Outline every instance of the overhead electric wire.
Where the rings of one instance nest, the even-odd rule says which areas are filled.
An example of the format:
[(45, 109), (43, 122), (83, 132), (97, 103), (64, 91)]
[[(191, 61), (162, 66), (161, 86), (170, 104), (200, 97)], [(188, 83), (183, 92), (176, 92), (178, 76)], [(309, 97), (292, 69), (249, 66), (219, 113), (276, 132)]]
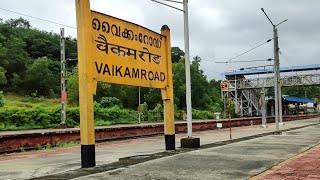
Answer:
[(242, 53), (237, 55), (237, 56), (234, 57), (229, 59), (229, 60), (226, 61), (226, 63), (228, 63), (234, 59), (235, 59), (253, 50), (265, 44), (270, 42), (273, 38), (272, 39), (268, 39), (266, 42), (259, 44), (259, 45), (252, 48)]
[[(156, 0), (149, 0), (160, 4), (161, 4), (165, 6), (167, 6), (174, 9), (184, 12), (184, 10), (178, 8), (167, 4), (162, 2), (160, 2)], [(172, 0), (171, 2), (173, 2)], [(178, 3), (177, 1), (176, 3)], [(167, 0), (167, 1), (168, 1), (169, 0)]]
[(216, 62), (209, 60), (201, 59), (201, 61), (204, 61), (212, 63), (216, 63)]
[(41, 18), (37, 17), (22, 13), (6, 9), (2, 8), (0, 8), (0, 10), (1, 10), (17, 14), (28, 17), (39, 20), (47, 22), (54, 24), (55, 24), (66, 27), (73, 29), (75, 29), (77, 28), (67, 25), (57, 22)]
[(164, 0), (162, 1), (166, 1), (170, 2), (183, 4), (183, 2), (172, 0)]
[(262, 62), (267, 61), (271, 61), (274, 59), (270, 58), (269, 59), (261, 60), (245, 60), (239, 61), (225, 62), (214, 62), (217, 63), (227, 63), (225, 64), (230, 63), (237, 63), (252, 62), (259, 62), (264, 61)]

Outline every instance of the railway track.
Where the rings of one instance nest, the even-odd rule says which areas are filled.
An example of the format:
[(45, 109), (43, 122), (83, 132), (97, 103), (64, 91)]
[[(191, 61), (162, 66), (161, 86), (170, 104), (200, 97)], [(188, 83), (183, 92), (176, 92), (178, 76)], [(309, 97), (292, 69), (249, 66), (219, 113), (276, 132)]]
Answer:
[[(7, 153), (20, 151), (22, 147), (25, 150), (31, 150), (49, 144), (53, 145), (59, 142), (80, 141), (80, 128), (68, 128), (66, 129), (47, 129), (37, 130), (15, 131), (6, 131), (0, 132), (0, 153)], [(163, 134), (164, 127), (163, 123), (142, 123), (144, 124), (124, 125), (118, 125), (99, 127), (95, 127), (95, 134), (96, 142), (133, 138), (144, 136), (159, 135)], [(223, 128), (246, 126), (261, 124), (261, 117), (253, 117), (249, 118), (235, 118), (230, 121), (226, 119), (216, 120), (197, 120), (193, 121), (193, 131), (213, 130), (217, 128), (217, 123), (221, 123)], [(308, 119), (318, 117), (318, 115), (291, 115), (289, 116), (283, 116), (283, 121), (290, 121)], [(175, 123), (176, 133), (182, 133), (187, 131), (187, 124), (183, 121), (179, 121)], [(272, 117), (267, 118), (267, 123), (272, 123), (276, 120)]]

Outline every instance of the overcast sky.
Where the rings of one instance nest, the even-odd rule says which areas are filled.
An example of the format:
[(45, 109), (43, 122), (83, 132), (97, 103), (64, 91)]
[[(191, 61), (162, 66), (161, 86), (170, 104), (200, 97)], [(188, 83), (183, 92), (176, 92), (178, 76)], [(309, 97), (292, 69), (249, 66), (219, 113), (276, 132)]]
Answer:
[[(276, 24), (287, 18), (289, 20), (278, 27), (280, 51), (284, 54), (280, 56), (281, 66), (305, 65), (312, 64), (319, 64), (320, 50), (320, 0), (189, 0), (190, 51), (192, 57), (199, 55), (202, 59), (201, 67), (209, 78), (222, 79), (221, 73), (230, 70), (239, 70), (240, 68), (267, 65), (273, 62), (259, 62), (245, 63), (221, 64), (214, 63), (214, 61), (225, 61), (243, 52), (264, 42), (268, 39), (272, 38), (272, 27), (267, 19), (261, 10), (262, 6), (275, 24)], [(172, 46), (177, 46), (184, 50), (183, 29), (183, 16), (182, 12), (155, 3), (149, 0), (91, 0), (91, 9), (129, 21), (139, 24), (155, 31), (159, 32), (162, 25), (167, 24), (171, 30)], [(75, 7), (74, 0), (1, 0), (1, 8), (57, 22), (74, 27), (76, 27)], [(233, 60), (235, 61), (273, 58), (273, 42), (270, 42), (245, 55)], [(23, 16), (22, 17), (30, 21), (34, 28), (58, 33), (61, 26)], [(17, 18), (21, 16), (7, 11), (0, 10), (0, 18), (6, 20), (10, 18)], [(65, 27), (66, 34), (71, 36), (76, 37), (76, 30), (71, 28)], [(178, 5), (172, 4), (177, 7), (182, 8), (182, 5)]]

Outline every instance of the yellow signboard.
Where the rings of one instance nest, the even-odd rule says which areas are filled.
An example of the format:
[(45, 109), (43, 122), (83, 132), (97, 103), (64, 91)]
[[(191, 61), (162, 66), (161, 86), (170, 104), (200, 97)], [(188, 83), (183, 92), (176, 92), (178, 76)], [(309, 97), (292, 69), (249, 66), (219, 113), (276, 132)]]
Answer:
[(79, 93), (80, 121), (81, 157), (81, 167), (86, 168), (95, 166), (95, 136), (94, 123), (93, 96), (96, 92), (97, 81), (103, 82), (156, 88), (160, 88), (164, 106), (164, 129), (166, 150), (175, 150), (175, 133), (173, 91), (171, 55), (170, 32), (169, 26), (163, 25), (161, 29), (161, 34), (157, 33), (135, 24), (90, 10), (90, 0), (75, 0), (76, 4), (77, 21), (78, 57)]
[(226, 81), (221, 81), (220, 85), (221, 91), (223, 91), (224, 92), (229, 90), (229, 83)]
[(138, 25), (110, 16), (93, 11), (91, 11), (93, 43), (92, 41), (93, 50), (92, 57), (89, 63), (92, 71), (92, 77), (98, 81), (118, 84), (122, 84), (158, 88), (165, 88), (167, 85), (167, 64), (165, 36), (157, 33)]

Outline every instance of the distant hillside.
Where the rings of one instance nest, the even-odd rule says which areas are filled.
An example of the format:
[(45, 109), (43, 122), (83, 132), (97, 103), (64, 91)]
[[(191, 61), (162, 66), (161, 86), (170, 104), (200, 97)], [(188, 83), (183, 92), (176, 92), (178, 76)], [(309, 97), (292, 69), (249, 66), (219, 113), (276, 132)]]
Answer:
[[(21, 18), (17, 19), (11, 19), (4, 22), (0, 21), (0, 88), (6, 91), (18, 92), (24, 94), (29, 94), (36, 91), (40, 95), (46, 95), (44, 96), (59, 94), (60, 86), (60, 38), (58, 34), (56, 34), (38, 30), (31, 27), (30, 23), (24, 19)], [(71, 58), (76, 58), (77, 48), (76, 40), (74, 39), (68, 40), (66, 42), (66, 57)]]

